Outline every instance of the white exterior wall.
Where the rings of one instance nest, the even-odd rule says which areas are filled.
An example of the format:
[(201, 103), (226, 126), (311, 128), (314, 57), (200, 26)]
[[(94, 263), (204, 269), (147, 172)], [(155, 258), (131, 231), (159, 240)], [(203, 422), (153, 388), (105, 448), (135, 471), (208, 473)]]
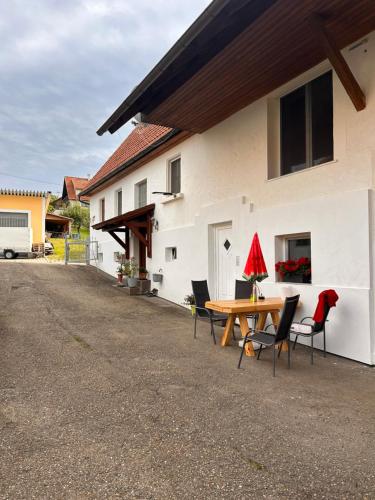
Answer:
[[(340, 297), (337, 308), (331, 312), (327, 330), (327, 351), (375, 365), (375, 339), (373, 321), (373, 249), (375, 144), (375, 33), (371, 33), (367, 44), (352, 51), (345, 50), (344, 54), (367, 97), (367, 108), (358, 113), (333, 71), (334, 125), (334, 161), (293, 174), (268, 180), (270, 132), (273, 124), (268, 109), (271, 101), (309, 81), (330, 68), (327, 62), (322, 64), (264, 98), (242, 110), (201, 135), (195, 135), (92, 197), (91, 208), (92, 223), (99, 222), (99, 199), (106, 197), (106, 219), (115, 215), (115, 192), (121, 187), (123, 191), (123, 212), (134, 209), (134, 185), (147, 177), (148, 183), (148, 203), (156, 203), (155, 216), (160, 228), (153, 233), (153, 258), (146, 263), (150, 273), (162, 270), (163, 283), (158, 286), (160, 296), (180, 304), (185, 295), (191, 292), (191, 279), (208, 279), (212, 287), (212, 272), (210, 266), (209, 225), (231, 221), (233, 228), (233, 253), (240, 258), (235, 274), (241, 277), (253, 234), (258, 231), (270, 277), (260, 285), (265, 295), (279, 295), (281, 283), (275, 283), (275, 235), (311, 232), (313, 283), (292, 285), (301, 295), (302, 306), (298, 311), (298, 316), (313, 315), (319, 292), (327, 288), (335, 288)], [(150, 193), (167, 189), (167, 162), (177, 154), (181, 154), (181, 185), (184, 198), (161, 204), (164, 198)], [(92, 231), (92, 238), (97, 239), (104, 259), (98, 266), (114, 276), (117, 266), (112, 254), (122, 250), (110, 236), (100, 231)], [(165, 262), (165, 247), (177, 246), (177, 261)], [(317, 335), (316, 342), (318, 348), (322, 339)]]

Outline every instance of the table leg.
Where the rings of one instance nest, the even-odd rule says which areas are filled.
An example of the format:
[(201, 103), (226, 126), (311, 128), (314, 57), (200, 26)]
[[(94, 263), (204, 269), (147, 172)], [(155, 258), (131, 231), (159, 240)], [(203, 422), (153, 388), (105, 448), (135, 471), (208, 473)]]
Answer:
[(260, 312), (258, 315), (258, 319), (256, 325), (256, 330), (263, 330), (265, 326), (267, 316), (268, 312), (266, 311), (264, 312)]
[[(246, 314), (242, 313), (238, 314), (240, 326), (242, 337), (245, 337), (246, 335), (249, 331), (250, 330), (247, 319)], [(252, 342), (248, 342), (245, 347), (245, 352), (246, 356), (255, 356), (255, 352), (254, 351)]]
[[(278, 311), (271, 311), (271, 314), (272, 322), (274, 325), (278, 325), (280, 321), (280, 316)], [(288, 350), (288, 343), (289, 342), (285, 341), (282, 344), (282, 352), (287, 352)]]
[(221, 340), (221, 346), (223, 347), (229, 345), (230, 341), (230, 340), (234, 326), (234, 322), (236, 317), (236, 314), (228, 314), (228, 317), (225, 328), (224, 333)]

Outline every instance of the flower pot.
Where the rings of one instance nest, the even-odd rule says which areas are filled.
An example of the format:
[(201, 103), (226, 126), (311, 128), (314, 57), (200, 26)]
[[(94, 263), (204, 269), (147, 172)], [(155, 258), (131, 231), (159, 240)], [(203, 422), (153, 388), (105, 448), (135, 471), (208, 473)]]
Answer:
[(117, 281), (119, 284), (123, 284), (123, 274), (119, 273), (117, 275)]
[(128, 277), (127, 281), (128, 287), (133, 288), (137, 286), (137, 283), (138, 279), (133, 277)]
[(148, 273), (146, 272), (140, 272), (139, 275), (139, 279), (142, 280), (146, 280), (147, 278)]

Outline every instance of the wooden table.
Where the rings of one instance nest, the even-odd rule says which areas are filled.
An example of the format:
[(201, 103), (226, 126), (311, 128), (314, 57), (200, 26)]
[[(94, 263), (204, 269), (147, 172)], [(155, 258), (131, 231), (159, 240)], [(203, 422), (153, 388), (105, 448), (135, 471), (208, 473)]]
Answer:
[[(204, 304), (206, 308), (215, 311), (228, 314), (228, 318), (226, 324), (223, 336), (221, 340), (221, 346), (225, 346), (229, 344), (236, 317), (238, 316), (239, 320), (241, 333), (244, 338), (249, 330), (248, 322), (246, 316), (251, 313), (258, 314), (258, 320), (256, 325), (256, 329), (262, 330), (265, 326), (267, 315), (270, 314), (272, 319), (273, 324), (278, 325), (280, 319), (279, 312), (283, 307), (284, 303), (283, 299), (277, 297), (275, 298), (269, 298), (252, 303), (249, 299), (229, 300), (209, 301)], [(245, 349), (247, 356), (255, 356), (252, 342), (248, 342)], [(283, 343), (282, 350), (288, 350), (287, 343)]]

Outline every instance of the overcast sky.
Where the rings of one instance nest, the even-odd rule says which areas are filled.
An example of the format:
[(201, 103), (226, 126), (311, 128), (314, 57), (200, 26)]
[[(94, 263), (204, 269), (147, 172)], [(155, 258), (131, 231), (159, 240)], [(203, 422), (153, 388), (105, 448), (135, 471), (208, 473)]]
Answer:
[(95, 131), (156, 63), (210, 2), (206, 0), (36, 0), (0, 0), (0, 187), (61, 191), (64, 175), (81, 176), (93, 175), (129, 132), (131, 125), (124, 126), (114, 136), (107, 133), (100, 138)]

